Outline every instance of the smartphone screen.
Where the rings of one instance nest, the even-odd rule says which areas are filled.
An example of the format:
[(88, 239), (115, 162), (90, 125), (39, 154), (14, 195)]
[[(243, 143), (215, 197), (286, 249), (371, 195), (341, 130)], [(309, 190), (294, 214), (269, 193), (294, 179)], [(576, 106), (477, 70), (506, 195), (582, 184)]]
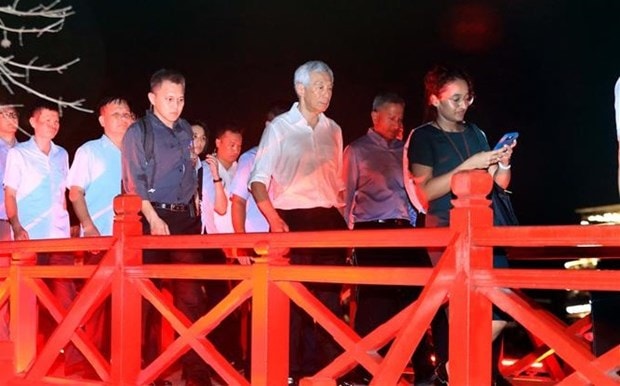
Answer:
[(504, 147), (505, 146), (509, 146), (518, 138), (519, 134), (518, 132), (511, 132), (504, 134), (504, 135), (498, 142), (494, 148), (494, 150), (498, 150)]

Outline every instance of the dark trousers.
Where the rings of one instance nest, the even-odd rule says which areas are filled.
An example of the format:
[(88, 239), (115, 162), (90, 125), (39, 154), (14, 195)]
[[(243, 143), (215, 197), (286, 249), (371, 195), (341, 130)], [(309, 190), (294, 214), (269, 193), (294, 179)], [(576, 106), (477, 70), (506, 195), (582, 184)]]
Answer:
[[(357, 309), (355, 317), (355, 329), (361, 337), (366, 335), (391, 318), (415, 300), (421, 292), (423, 287), (370, 285), (358, 285), (357, 290)], [(431, 263), (425, 248), (355, 248), (355, 265), (364, 267), (373, 266), (396, 267), (430, 267)], [(430, 359), (431, 348), (427, 343), (427, 339), (423, 338), (417, 348), (412, 359), (414, 370), (419, 380), (422, 375), (429, 376), (432, 372), (433, 367)], [(378, 222), (357, 222), (353, 229), (404, 229), (413, 227), (406, 221)]]
[[(335, 358), (339, 352), (338, 346), (324, 329), (316, 327), (311, 318), (296, 305), (292, 305), (290, 323), (290, 373), (296, 375), (307, 375), (312, 374)], [(336, 208), (312, 208), (308, 209), (278, 210), (279, 214), (289, 227), (291, 231), (347, 230), (346, 223)], [(290, 263), (296, 265), (344, 265), (346, 260), (346, 248), (293, 248), (290, 252)], [(337, 284), (313, 283), (306, 285), (318, 299), (336, 315), (341, 315), (340, 294), (342, 285)]]
[[(172, 289), (174, 304), (190, 321), (194, 322), (204, 315), (206, 310), (205, 299), (200, 280), (172, 280), (170, 284)], [(155, 342), (159, 342), (161, 322), (161, 316), (150, 303), (144, 301), (143, 316), (145, 338), (143, 348), (143, 357), (145, 364), (152, 362), (159, 354), (160, 348)], [(160, 264), (164, 263), (183, 264), (198, 264), (204, 261), (200, 250), (179, 249), (181, 250), (145, 250), (143, 256), (144, 264)], [(174, 212), (162, 209), (156, 209), (158, 215), (168, 225), (171, 235), (200, 234), (200, 219), (196, 217), (191, 217), (189, 212)], [(191, 349), (189, 352), (183, 355), (182, 360), (184, 373), (188, 377), (208, 379), (209, 370), (207, 364)], [(150, 228), (148, 222), (143, 219), (143, 234), (150, 234)], [(160, 288), (162, 283), (158, 281), (154, 283)]]

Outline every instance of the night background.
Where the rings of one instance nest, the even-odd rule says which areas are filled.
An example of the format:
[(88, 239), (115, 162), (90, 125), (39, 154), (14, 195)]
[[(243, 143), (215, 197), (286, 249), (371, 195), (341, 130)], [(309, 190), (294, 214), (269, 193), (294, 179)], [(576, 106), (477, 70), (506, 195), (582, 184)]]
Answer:
[[(341, 125), (346, 145), (369, 128), (371, 101), (378, 92), (395, 91), (407, 100), (405, 121), (407, 131), (423, 123), (423, 75), (435, 62), (463, 66), (474, 78), (476, 99), (466, 118), (484, 129), (492, 145), (508, 130), (522, 133), (513, 160), (513, 201), (522, 224), (578, 224), (574, 209), (617, 203), (617, 145), (613, 106), (613, 89), (620, 72), (619, 22), (620, 2), (599, 0), (379, 1), (232, 1), (200, 0), (171, 1), (65, 0), (60, 5), (71, 5), (75, 11), (59, 34), (23, 37), (23, 48), (13, 36), (13, 47), (0, 51), (27, 60), (37, 54), (40, 63), (58, 64), (79, 57), (81, 61), (62, 74), (32, 74), (32, 85), (52, 96), (62, 95), (64, 100), (86, 98), (85, 106), (94, 110), (101, 97), (111, 94), (126, 94), (139, 116), (148, 108), (147, 94), (150, 75), (162, 67), (179, 69), (187, 78), (185, 118), (205, 120), (212, 130), (225, 122), (236, 122), (245, 128), (244, 149), (257, 144), (263, 128), (265, 111), (275, 102), (296, 100), (292, 83), (294, 69), (307, 60), (324, 60), (335, 73), (334, 95), (327, 114)], [(95, 115), (65, 109), (56, 143), (66, 148), (71, 155), (79, 145), (102, 134)], [(28, 106), (35, 99), (19, 90), (13, 99)], [(38, 2), (20, 1), (20, 8)], [(29, 128), (22, 112), (21, 126)]]

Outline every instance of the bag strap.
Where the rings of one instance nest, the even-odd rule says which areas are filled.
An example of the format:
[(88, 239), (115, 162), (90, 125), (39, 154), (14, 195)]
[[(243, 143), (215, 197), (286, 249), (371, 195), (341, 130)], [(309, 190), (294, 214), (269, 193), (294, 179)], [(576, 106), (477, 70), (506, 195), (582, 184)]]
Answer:
[(151, 175), (147, 175), (147, 185), (149, 190), (153, 188), (154, 175), (155, 171), (155, 165), (154, 138), (154, 132), (152, 127), (150, 123), (146, 117), (141, 117), (139, 123), (141, 130), (143, 143), (143, 147), (145, 155), (147, 170), (148, 171), (148, 166), (152, 164), (151, 171)]

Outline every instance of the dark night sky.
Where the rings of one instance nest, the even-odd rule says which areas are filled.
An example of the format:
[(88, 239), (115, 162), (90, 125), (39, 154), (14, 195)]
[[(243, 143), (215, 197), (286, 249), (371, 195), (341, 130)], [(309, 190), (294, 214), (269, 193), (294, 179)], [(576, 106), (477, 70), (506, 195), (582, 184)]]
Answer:
[[(274, 101), (293, 101), (292, 74), (298, 65), (313, 58), (326, 61), (335, 72), (335, 91), (328, 114), (342, 126), (346, 143), (363, 134), (370, 123), (369, 110), (375, 93), (388, 90), (400, 93), (407, 100), (406, 125), (408, 130), (422, 123), (422, 77), (433, 63), (451, 63), (464, 67), (475, 79), (477, 98), (467, 117), (483, 129), (493, 144), (505, 131), (519, 131), (521, 135), (513, 163), (513, 201), (523, 224), (554, 224), (577, 223), (576, 208), (617, 203), (617, 145), (613, 112), (613, 86), (620, 73), (620, 56), (618, 48), (620, 2), (613, 0), (495, 0), (481, 1), (413, 0), (354, 1), (318, 0), (314, 2), (283, 1), (189, 0), (174, 1), (65, 0), (76, 12), (59, 35), (28, 40), (15, 54), (25, 56), (34, 50), (43, 62), (57, 62), (79, 56), (82, 61), (61, 76), (48, 75), (33, 79), (49, 93), (71, 99), (85, 97), (87, 106), (93, 108), (101, 97), (110, 93), (128, 95), (138, 113), (147, 108), (148, 79), (155, 70), (164, 67), (180, 69), (188, 78), (185, 118), (203, 118), (213, 127), (228, 121), (236, 121), (246, 128), (245, 148), (256, 144), (262, 131), (265, 112)], [(67, 110), (57, 142), (71, 152), (82, 142), (101, 135), (95, 116)], [(18, 101), (29, 104), (27, 96), (17, 95)]]

